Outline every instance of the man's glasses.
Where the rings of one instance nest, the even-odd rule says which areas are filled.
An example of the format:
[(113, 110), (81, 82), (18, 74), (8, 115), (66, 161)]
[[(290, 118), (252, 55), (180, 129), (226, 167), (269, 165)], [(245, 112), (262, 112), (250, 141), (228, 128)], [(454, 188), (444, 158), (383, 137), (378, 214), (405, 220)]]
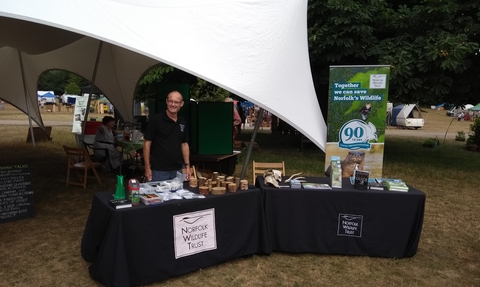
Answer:
[(183, 101), (179, 101), (167, 100), (167, 103), (170, 104), (180, 105), (182, 102)]

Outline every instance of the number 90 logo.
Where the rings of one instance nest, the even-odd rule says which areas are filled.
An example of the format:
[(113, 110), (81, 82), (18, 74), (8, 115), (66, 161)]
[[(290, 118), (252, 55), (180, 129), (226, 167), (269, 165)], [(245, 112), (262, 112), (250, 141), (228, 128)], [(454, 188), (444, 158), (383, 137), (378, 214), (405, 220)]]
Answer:
[(371, 122), (367, 124), (367, 123), (363, 121), (358, 119), (354, 119), (349, 121), (344, 124), (340, 130), (339, 135), (339, 143), (344, 147), (352, 149), (365, 148), (365, 146), (358, 146), (358, 144), (363, 143), (367, 143), (369, 150), (370, 146), (368, 143), (371, 140), (377, 140), (376, 128)]

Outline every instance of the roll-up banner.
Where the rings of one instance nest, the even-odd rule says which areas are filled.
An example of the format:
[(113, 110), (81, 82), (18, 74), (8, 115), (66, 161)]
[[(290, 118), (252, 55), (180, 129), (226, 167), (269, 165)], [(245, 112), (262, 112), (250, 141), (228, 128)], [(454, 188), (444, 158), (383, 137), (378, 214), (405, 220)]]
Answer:
[(328, 112), (327, 123), (328, 127), (327, 136), (325, 168), (327, 174), (329, 173), (330, 157), (340, 157), (341, 163), (341, 177), (352, 177), (355, 169), (362, 170), (370, 172), (370, 177), (378, 178), (382, 176), (387, 107), (390, 72), (390, 67), (382, 65), (374, 65), (370, 66), (330, 66)]
[(84, 121), (88, 102), (89, 95), (81, 97), (77, 97), (75, 100), (74, 115), (72, 128), (72, 132), (75, 133), (82, 133), (82, 121)]

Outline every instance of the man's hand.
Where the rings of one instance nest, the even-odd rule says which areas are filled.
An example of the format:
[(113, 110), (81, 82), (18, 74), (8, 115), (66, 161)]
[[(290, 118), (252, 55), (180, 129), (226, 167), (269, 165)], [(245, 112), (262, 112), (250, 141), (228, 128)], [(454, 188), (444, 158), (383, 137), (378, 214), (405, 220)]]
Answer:
[(186, 168), (186, 173), (185, 180), (187, 180), (187, 182), (190, 178), (191, 174), (190, 165), (187, 165)]
[(145, 174), (144, 172), (145, 178), (148, 180), (146, 181), (151, 181), (152, 179), (152, 170), (149, 168), (145, 168)]

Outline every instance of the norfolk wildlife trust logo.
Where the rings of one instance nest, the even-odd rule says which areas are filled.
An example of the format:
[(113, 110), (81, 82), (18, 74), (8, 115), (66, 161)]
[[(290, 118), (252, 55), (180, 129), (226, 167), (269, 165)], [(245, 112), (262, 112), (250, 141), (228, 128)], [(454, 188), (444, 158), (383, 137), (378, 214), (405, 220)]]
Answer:
[(385, 74), (371, 74), (370, 77), (369, 89), (385, 89), (386, 87), (387, 79), (387, 75)]
[(212, 214), (206, 214), (197, 216), (189, 217), (184, 217), (184, 218), (180, 220), (180, 222), (184, 222), (188, 224), (193, 224), (200, 220), (206, 216), (210, 215)]
[(363, 217), (364, 216), (360, 215), (344, 214), (340, 213), (339, 215), (337, 236), (338, 235), (339, 236), (362, 237)]
[(208, 209), (199, 211), (177, 215), (173, 216), (174, 239), (175, 251), (175, 259), (211, 250), (217, 249), (215, 218), (215, 209)]
[(186, 125), (181, 124), (179, 125), (180, 127), (181, 132), (184, 132), (185, 126)]

